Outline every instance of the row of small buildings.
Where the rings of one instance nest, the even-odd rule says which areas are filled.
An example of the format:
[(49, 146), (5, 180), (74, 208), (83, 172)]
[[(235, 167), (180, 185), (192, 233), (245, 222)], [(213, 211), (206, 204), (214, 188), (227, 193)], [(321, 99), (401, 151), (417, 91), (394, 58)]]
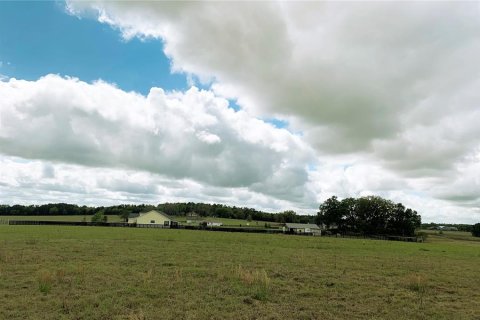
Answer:
[[(163, 227), (165, 228), (178, 227), (179, 223), (174, 219), (166, 214), (155, 210), (152, 210), (147, 212), (134, 214), (129, 215), (128, 220), (128, 224), (136, 224), (137, 226), (148, 227)], [(314, 224), (284, 223), (286, 224), (283, 227), (283, 232), (288, 233), (300, 234), (304, 234), (321, 235), (321, 229), (318, 225)], [(221, 226), (221, 223), (210, 222), (207, 226), (212, 227)]]

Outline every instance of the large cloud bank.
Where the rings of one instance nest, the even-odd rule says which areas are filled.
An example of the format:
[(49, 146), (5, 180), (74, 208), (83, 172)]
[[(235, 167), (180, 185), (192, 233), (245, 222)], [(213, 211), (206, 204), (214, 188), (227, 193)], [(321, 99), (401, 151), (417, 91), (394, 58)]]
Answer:
[(304, 185), (307, 181), (307, 165), (311, 150), (296, 136), (283, 129), (278, 129), (241, 111), (237, 112), (228, 107), (228, 101), (207, 91), (201, 91), (193, 87), (185, 93), (165, 93), (162, 89), (152, 88), (147, 97), (132, 93), (126, 92), (103, 82), (88, 84), (75, 79), (50, 75), (35, 81), (25, 81), (13, 79), (0, 83), (0, 91), (3, 97), (1, 104), (2, 112), (0, 120), (0, 147), (3, 153), (23, 158), (36, 159), (95, 167), (122, 168), (149, 172), (176, 179), (190, 179), (216, 187), (238, 188), (245, 187), (282, 199), (301, 200), (305, 197)]

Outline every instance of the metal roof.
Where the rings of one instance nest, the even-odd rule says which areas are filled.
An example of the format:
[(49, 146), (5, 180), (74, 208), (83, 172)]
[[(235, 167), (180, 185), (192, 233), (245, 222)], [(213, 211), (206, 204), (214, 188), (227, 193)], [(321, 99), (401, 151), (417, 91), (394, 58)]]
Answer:
[(168, 219), (173, 221), (175, 219), (173, 219), (168, 215), (163, 212), (155, 210), (150, 210), (146, 212), (136, 213), (131, 213), (129, 216), (129, 218), (139, 218), (137, 217), (142, 216), (148, 213), (154, 212), (158, 214), (162, 215)]

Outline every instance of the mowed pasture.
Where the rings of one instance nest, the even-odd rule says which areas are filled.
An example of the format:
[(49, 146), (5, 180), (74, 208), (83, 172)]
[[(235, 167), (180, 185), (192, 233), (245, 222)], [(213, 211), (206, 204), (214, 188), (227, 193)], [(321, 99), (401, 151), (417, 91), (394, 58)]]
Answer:
[(0, 319), (480, 319), (478, 304), (480, 300), (480, 242), (453, 239), (431, 235), (428, 243), (412, 243), (340, 238), (157, 229), (41, 226), (14, 226), (0, 225)]
[(480, 243), (480, 237), (473, 237), (471, 233), (472, 232), (454, 231), (441, 231), (425, 230), (424, 232), (428, 234), (430, 243), (431, 242), (440, 242), (463, 241), (475, 241)]

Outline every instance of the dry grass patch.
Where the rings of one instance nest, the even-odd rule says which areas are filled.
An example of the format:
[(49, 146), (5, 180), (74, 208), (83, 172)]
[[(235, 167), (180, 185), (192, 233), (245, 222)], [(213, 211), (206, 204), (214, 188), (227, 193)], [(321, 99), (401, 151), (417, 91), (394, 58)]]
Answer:
[(128, 315), (127, 320), (145, 320), (147, 319), (145, 315), (142, 310), (138, 310), (140, 311), (133, 311)]
[(44, 294), (48, 294), (51, 290), (54, 282), (54, 277), (52, 273), (50, 271), (46, 270), (41, 270), (38, 274), (37, 278), (39, 291)]
[(237, 279), (241, 280), (243, 284), (252, 289), (252, 297), (257, 300), (263, 301), (267, 300), (270, 287), (270, 279), (264, 269), (259, 270), (257, 269), (250, 270), (239, 265), (234, 269), (234, 274)]
[(421, 293), (425, 293), (427, 289), (427, 280), (426, 276), (419, 274), (409, 274), (405, 279), (405, 284), (406, 288), (414, 292)]

